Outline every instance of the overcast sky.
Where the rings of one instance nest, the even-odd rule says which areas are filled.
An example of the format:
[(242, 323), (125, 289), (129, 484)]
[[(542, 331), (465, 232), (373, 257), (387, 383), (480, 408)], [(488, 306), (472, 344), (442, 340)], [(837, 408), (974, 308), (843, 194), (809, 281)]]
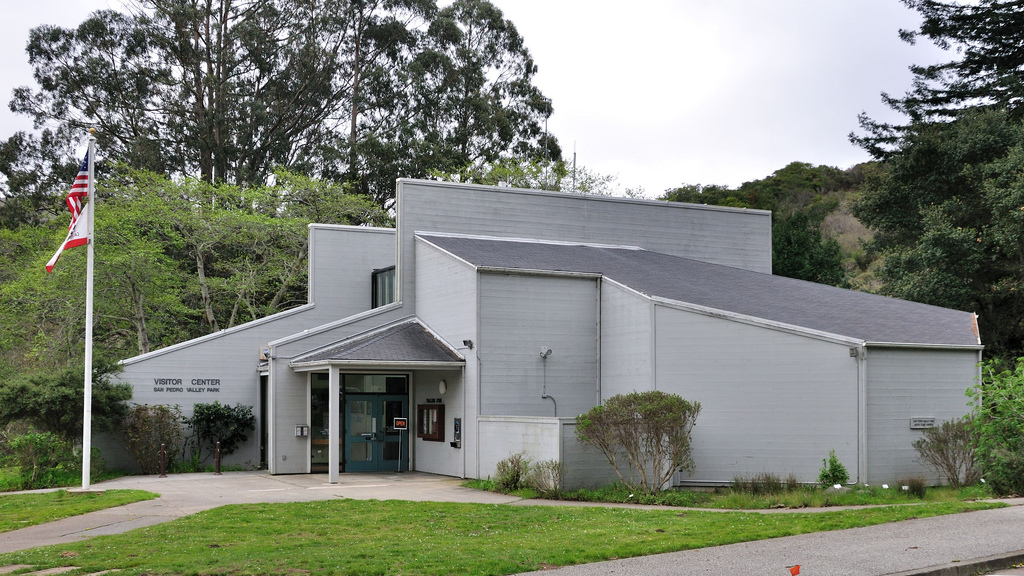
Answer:
[[(576, 151), (578, 163), (602, 174), (617, 175), (620, 186), (644, 189), (649, 197), (684, 183), (736, 185), (765, 177), (794, 160), (847, 168), (869, 158), (848, 142), (847, 135), (857, 129), (857, 114), (864, 111), (876, 119), (897, 119), (880, 103), (880, 92), (903, 94), (910, 86), (909, 64), (928, 64), (950, 58), (926, 42), (911, 46), (898, 39), (899, 28), (917, 28), (919, 17), (896, 0), (633, 0), (628, 2), (601, 0), (492, 0), (518, 28), (540, 69), (535, 81), (555, 107), (548, 130), (560, 139), (566, 160)], [(34, 0), (9, 4), (0, 23), (0, 96), (6, 105), (13, 87), (33, 84), (24, 49), (29, 29), (42, 23), (74, 27), (95, 9), (120, 6), (119, 0)], [(11, 113), (5, 104), (0, 110), (0, 139), (32, 126), (28, 120)]]

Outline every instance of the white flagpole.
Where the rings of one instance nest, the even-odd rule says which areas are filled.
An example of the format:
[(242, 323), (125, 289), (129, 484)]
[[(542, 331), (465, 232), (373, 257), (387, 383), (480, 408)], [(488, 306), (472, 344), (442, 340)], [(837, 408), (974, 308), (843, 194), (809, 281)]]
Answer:
[(85, 333), (84, 404), (82, 470), (82, 489), (87, 491), (90, 487), (91, 459), (92, 383), (92, 359), (93, 313), (94, 226), (95, 200), (94, 158), (95, 146), (95, 129), (90, 129), (90, 133), (88, 149), (87, 226), (87, 260)]

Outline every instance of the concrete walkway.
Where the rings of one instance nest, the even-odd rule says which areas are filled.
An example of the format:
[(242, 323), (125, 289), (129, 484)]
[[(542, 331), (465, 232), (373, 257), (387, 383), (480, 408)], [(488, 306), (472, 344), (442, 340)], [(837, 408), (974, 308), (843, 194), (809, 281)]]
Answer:
[[(755, 542), (575, 566), (546, 571), (549, 576), (657, 576), (790, 574), (788, 567), (799, 564), (801, 574), (813, 576), (944, 576), (975, 574), (1024, 563), (1024, 500), (1016, 499), (1011, 508), (900, 522), (871, 527), (803, 535)], [(154, 476), (127, 477), (94, 485), (99, 489), (141, 489), (161, 494), (159, 498), (0, 534), (0, 553), (46, 545), (75, 542), (94, 536), (124, 532), (227, 504), (259, 502), (297, 502), (338, 498), (545, 505), (544, 501), (523, 501), (518, 498), (464, 488), (460, 479), (421, 473), (341, 475), (339, 484), (328, 484), (326, 475), (270, 476), (262, 472), (233, 472), (218, 476), (210, 474), (184, 474), (161, 479)]]

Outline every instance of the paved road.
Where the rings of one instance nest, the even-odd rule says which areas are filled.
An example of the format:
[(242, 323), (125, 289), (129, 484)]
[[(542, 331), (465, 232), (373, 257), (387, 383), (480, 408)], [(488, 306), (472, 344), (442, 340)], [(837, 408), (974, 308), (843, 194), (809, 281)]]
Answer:
[[(595, 576), (788, 575), (790, 566), (800, 564), (803, 576), (949, 576), (982, 572), (986, 558), (994, 563), (989, 568), (1004, 568), (1024, 561), (1024, 499), (1017, 499), (1011, 508), (907, 521), (871, 527), (787, 537), (763, 541), (562, 568), (545, 572), (545, 576)], [(44, 545), (73, 542), (98, 535), (124, 532), (135, 528), (152, 525), (225, 504), (256, 502), (296, 502), (338, 498), (495, 503), (522, 505), (544, 504), (462, 487), (459, 479), (420, 473), (342, 475), (337, 485), (328, 484), (326, 475), (271, 476), (260, 472), (231, 472), (218, 477), (211, 474), (176, 475), (161, 479), (154, 476), (127, 477), (94, 485), (103, 489), (144, 489), (160, 494), (160, 498), (71, 518), (0, 535), (0, 553)]]

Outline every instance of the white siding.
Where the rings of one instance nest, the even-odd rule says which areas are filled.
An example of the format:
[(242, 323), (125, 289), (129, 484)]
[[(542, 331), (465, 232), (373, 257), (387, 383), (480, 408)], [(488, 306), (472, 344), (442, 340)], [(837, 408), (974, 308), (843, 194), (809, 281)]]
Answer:
[[(599, 297), (597, 279), (524, 275), (479, 274), (480, 320), (479, 344), (481, 414), (537, 416), (575, 416), (597, 404), (598, 378), (597, 323)], [(544, 346), (554, 352), (545, 360), (539, 355)], [(549, 399), (542, 398), (545, 375)]]
[[(467, 438), (463, 404), (466, 399), (461, 371), (418, 371), (413, 374), (412, 383), (414, 389), (413, 400), (410, 410), (411, 429), (409, 435), (414, 441), (414, 455), (413, 470), (458, 477), (465, 477), (465, 459), (475, 445), (472, 438)], [(417, 406), (426, 403), (426, 399), (441, 399), (445, 409), (444, 438), (442, 442), (422, 440), (416, 437), (416, 426)], [(463, 448), (457, 448), (450, 445), (454, 440), (454, 418), (463, 418)], [(443, 378), (447, 384), (447, 391), (442, 396), (439, 392), (438, 384)]]
[(479, 478), (494, 477), (498, 462), (509, 457), (513, 453), (524, 453), (526, 458), (534, 462), (560, 459), (560, 419), (556, 418), (517, 416), (480, 416), (480, 443), (488, 448), (481, 454)]
[(398, 261), (401, 299), (415, 292), (413, 236), (417, 231), (474, 234), (493, 236), (640, 246), (653, 251), (762, 272), (771, 272), (771, 224), (769, 211), (743, 210), (678, 203), (622, 199), (400, 179), (397, 197)]
[(931, 467), (917, 462), (917, 455), (911, 444), (922, 435), (922, 430), (910, 430), (910, 418), (915, 417), (934, 417), (937, 423), (965, 416), (970, 411), (965, 394), (966, 389), (974, 384), (977, 373), (978, 352), (974, 350), (946, 350), (883, 348), (869, 347), (867, 355), (867, 469), (869, 482), (895, 484), (896, 479), (922, 475), (935, 484), (940, 479)]
[(656, 363), (657, 389), (678, 394), (703, 406), (693, 431), (696, 471), (690, 478), (683, 474), (681, 480), (714, 483), (731, 481), (735, 476), (769, 472), (781, 475), (795, 474), (800, 481), (815, 482), (823, 460), (833, 448), (854, 479), (857, 475), (858, 375), (857, 358), (850, 358), (848, 346), (657, 305), (656, 313)]
[(323, 322), (344, 318), (371, 309), (371, 275), (373, 270), (394, 266), (396, 255), (395, 229), (388, 229), (314, 224), (310, 226), (310, 301), (316, 302), (319, 307), (331, 310), (331, 314), (322, 318)]
[(651, 390), (654, 385), (653, 375), (654, 349), (652, 344), (654, 305), (648, 298), (626, 289), (615, 283), (604, 281), (601, 286), (601, 399), (638, 390)]
[[(447, 431), (452, 430), (454, 418), (463, 418), (462, 449), (451, 447), (448, 441), (441, 443), (417, 441), (417, 469), (455, 476), (474, 475), (477, 469), (478, 439), (476, 422), (478, 391), (476, 352), (479, 348), (470, 349), (462, 344), (464, 340), (478, 341), (477, 328), (477, 273), (473, 268), (426, 243), (416, 242), (417, 255), (415, 271), (419, 280), (415, 299), (418, 318), (464, 355), (466, 359), (465, 379), (458, 378), (458, 389), (450, 389), (445, 398)], [(416, 390), (417, 398), (434, 397), (429, 386), (425, 390), (417, 383)]]

